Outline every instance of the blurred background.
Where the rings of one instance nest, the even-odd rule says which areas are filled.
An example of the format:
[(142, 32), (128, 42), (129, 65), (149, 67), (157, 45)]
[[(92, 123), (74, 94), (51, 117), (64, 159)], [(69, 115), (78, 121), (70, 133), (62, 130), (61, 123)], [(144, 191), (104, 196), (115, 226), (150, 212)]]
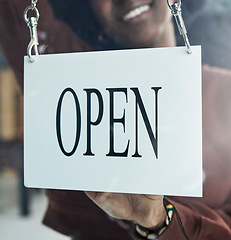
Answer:
[(0, 56), (0, 240), (42, 240), (64, 240), (69, 238), (49, 229), (41, 224), (41, 221), (46, 208), (47, 202), (44, 191), (36, 189), (26, 189), (23, 185), (23, 147), (22, 143), (23, 125), (23, 100), (22, 93), (18, 85), (14, 74), (8, 65), (7, 65), (2, 56)]
[[(47, 228), (41, 224), (42, 218), (46, 208), (47, 202), (44, 191), (36, 189), (26, 189), (23, 185), (23, 147), (22, 143), (23, 127), (23, 97), (20, 89), (16, 81), (15, 75), (0, 54), (0, 239), (5, 240), (32, 240), (64, 240), (69, 238), (63, 235), (57, 233)], [(231, 50), (230, 40), (231, 34), (231, 0), (208, 0), (203, 10), (187, 23), (189, 38), (192, 44), (202, 44), (203, 50), (204, 63), (215, 66), (231, 69), (231, 60), (230, 62)], [(219, 51), (214, 48), (214, 46), (219, 47)]]

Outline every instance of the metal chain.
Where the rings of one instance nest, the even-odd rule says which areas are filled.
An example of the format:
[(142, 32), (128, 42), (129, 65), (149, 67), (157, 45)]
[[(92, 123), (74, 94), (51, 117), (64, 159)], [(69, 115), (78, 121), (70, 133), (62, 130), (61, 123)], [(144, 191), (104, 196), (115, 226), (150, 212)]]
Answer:
[[(181, 4), (181, 0), (177, 0), (179, 1), (175, 1), (174, 5), (175, 4), (177, 3), (179, 8), (180, 8), (182, 3)], [(169, 0), (167, 0), (168, 5), (171, 10), (173, 10), (172, 7), (173, 5), (170, 4)]]
[(35, 8), (38, 0), (31, 0), (31, 4), (32, 8)]

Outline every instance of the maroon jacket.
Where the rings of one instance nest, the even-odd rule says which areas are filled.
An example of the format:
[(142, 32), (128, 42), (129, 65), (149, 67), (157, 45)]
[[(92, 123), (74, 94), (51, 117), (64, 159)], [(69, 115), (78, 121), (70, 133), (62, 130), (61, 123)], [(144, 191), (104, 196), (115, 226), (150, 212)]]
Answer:
[[(188, 235), (190, 240), (231, 240), (231, 144), (231, 72), (206, 66), (203, 69), (203, 150), (204, 184), (204, 198), (198, 198), (170, 197), (168, 199), (172, 202), (178, 211), (185, 229)], [(133, 239), (130, 235), (133, 229), (132, 223), (116, 220), (109, 217), (101, 210), (82, 192), (72, 191), (48, 190), (49, 205), (44, 219), (44, 223), (54, 229), (62, 233), (80, 240), (104, 240)], [(22, 0), (0, 0), (0, 48), (6, 59), (14, 70), (21, 86), (23, 81), (23, 57), (26, 53), (26, 47), (30, 39), (29, 34), (29, 30), (23, 19), (23, 12), (27, 5), (26, 1)], [(41, 17), (39, 21), (39, 33), (40, 51), (46, 49), (46, 53), (50, 53), (80, 51), (85, 51), (90, 49), (87, 45), (80, 40), (65, 24), (54, 19), (52, 11), (46, 0), (38, 2), (38, 7), (41, 13)], [(159, 238), (161, 240), (167, 240), (171, 239), (178, 240), (185, 239), (182, 232), (175, 213), (173, 219), (170, 225)], [(169, 181), (167, 177), (165, 181)]]

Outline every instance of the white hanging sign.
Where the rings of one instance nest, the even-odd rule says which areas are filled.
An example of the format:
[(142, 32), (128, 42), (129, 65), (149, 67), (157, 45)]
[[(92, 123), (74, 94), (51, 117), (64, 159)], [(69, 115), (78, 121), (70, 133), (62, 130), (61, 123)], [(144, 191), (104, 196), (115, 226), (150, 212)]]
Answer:
[(201, 46), (194, 46), (191, 54), (186, 54), (185, 47), (95, 52), (33, 56), (35, 62), (31, 63), (25, 56), (24, 107), (24, 148), (25, 186), (42, 188), (115, 192), (191, 196), (202, 196), (202, 108), (201, 85)]

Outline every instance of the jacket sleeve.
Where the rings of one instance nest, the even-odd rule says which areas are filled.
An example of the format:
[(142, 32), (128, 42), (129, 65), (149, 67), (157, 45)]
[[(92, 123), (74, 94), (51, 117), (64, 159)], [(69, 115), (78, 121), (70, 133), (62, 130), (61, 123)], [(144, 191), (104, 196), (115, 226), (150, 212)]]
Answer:
[(29, 37), (23, 17), (23, 10), (27, 3), (26, 1), (20, 1), (20, 7), (17, 1), (9, 0), (10, 1), (5, 0), (1, 0), (0, 3), (0, 50), (2, 54), (7, 62), (11, 67), (16, 75), (20, 85), (22, 88), (23, 68), (23, 57), (26, 53), (26, 47), (29, 42)]
[[(24, 57), (27, 53), (27, 47), (30, 41), (30, 36), (29, 29), (24, 20), (24, 11), (31, 1), (17, 0), (0, 0), (0, 50), (7, 62), (13, 70), (17, 78), (20, 87), (23, 88), (23, 67)], [(52, 9), (47, 0), (38, 1), (37, 7), (40, 13), (40, 17), (38, 23), (39, 54), (50, 53), (61, 53), (85, 51), (89, 51), (90, 47), (78, 38), (66, 24), (56, 19), (55, 18)]]
[[(231, 206), (227, 204), (219, 209), (214, 209), (201, 202), (197, 201), (191, 201), (187, 198), (184, 203), (181, 198), (179, 202), (175, 200), (171, 201), (177, 210), (180, 216), (182, 223), (182, 227), (176, 215), (176, 211), (174, 214), (173, 219), (171, 224), (159, 238), (160, 240), (171, 239), (171, 236), (175, 236), (175, 239), (183, 240), (187, 239), (194, 240), (211, 240), (224, 239), (231, 240), (231, 228), (230, 230), (231, 223), (230, 208)], [(184, 234), (184, 230), (188, 237), (188, 239)]]

